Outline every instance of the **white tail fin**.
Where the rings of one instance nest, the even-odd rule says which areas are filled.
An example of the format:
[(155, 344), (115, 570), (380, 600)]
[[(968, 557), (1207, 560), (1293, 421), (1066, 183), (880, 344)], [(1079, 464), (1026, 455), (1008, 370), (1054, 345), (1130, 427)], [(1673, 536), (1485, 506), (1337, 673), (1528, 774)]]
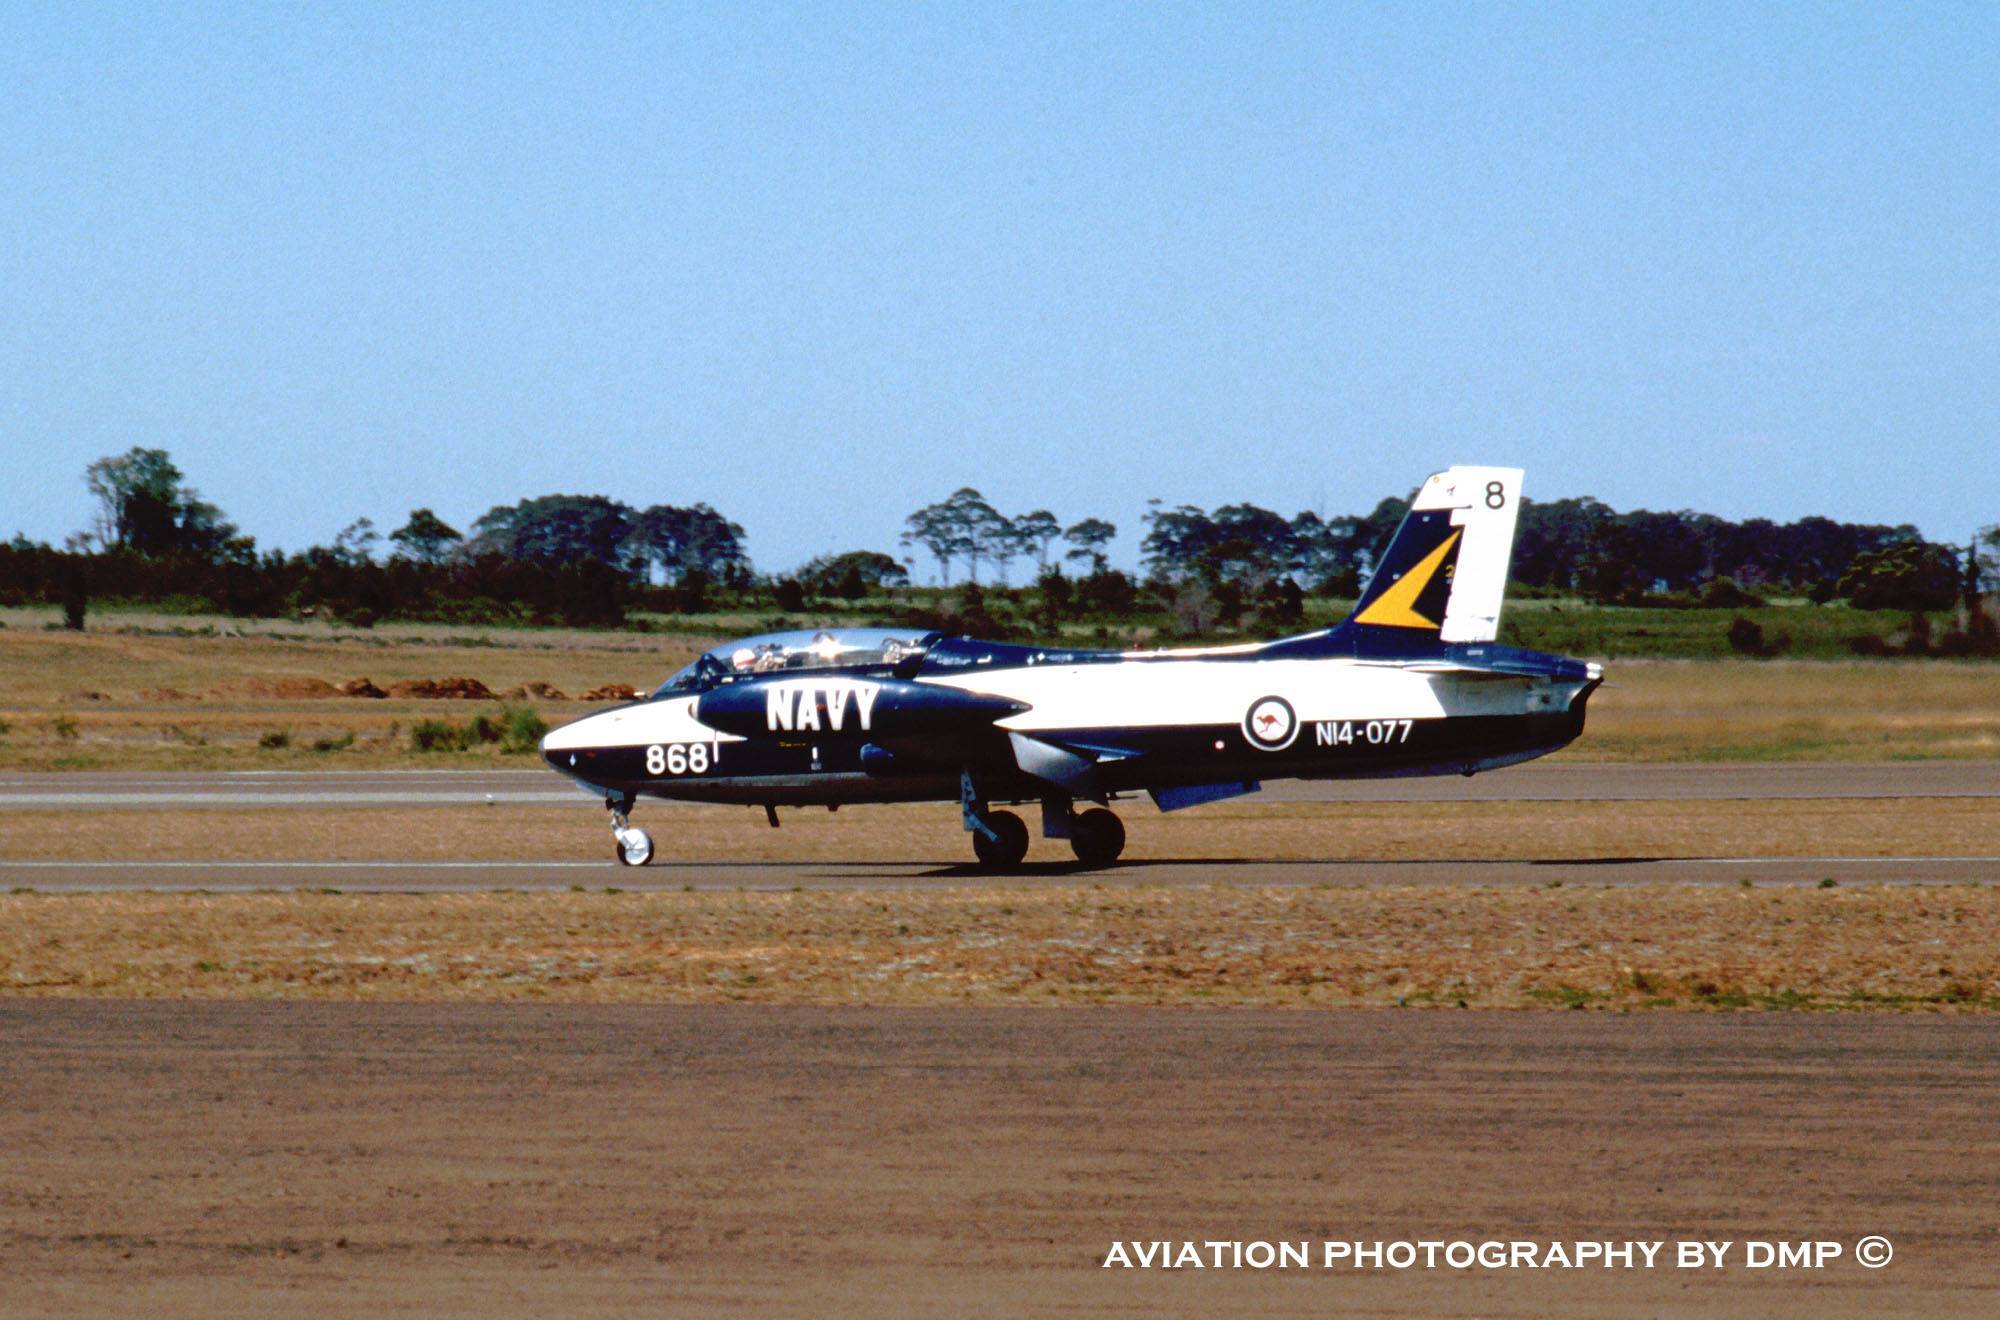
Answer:
[(1495, 641), (1513, 547), (1524, 470), (1518, 468), (1457, 466), (1429, 477), (1417, 495), (1411, 510), (1449, 509), (1451, 525), (1462, 528), (1462, 541), (1457, 552), (1440, 638), (1445, 643)]

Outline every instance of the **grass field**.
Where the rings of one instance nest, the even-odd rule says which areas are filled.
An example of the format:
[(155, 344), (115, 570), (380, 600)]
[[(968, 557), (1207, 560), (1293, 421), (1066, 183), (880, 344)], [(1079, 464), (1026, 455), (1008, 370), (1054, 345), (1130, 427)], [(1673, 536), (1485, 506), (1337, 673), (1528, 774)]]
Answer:
[(554, 1000), (821, 1004), (1106, 1002), (1534, 1008), (1889, 1009), (1992, 1010), (2000, 1005), (2000, 904), (1985, 886), (1814, 890), (1667, 886), (1588, 889), (1242, 888), (1106, 889), (1068, 884), (909, 892), (451, 894), (447, 895), (240, 894), (219, 898), (158, 894), (0, 895), (0, 995), (401, 1000)]
[[(208, 769), (533, 763), (489, 747), (454, 753), (414, 751), (408, 731), (420, 718), (466, 719), (491, 703), (293, 696), (288, 691), (365, 677), (380, 687), (402, 680), (470, 676), (497, 693), (539, 681), (572, 695), (614, 682), (647, 690), (721, 636), (397, 625), (362, 631), (320, 623), (206, 621), (163, 615), (101, 616), (93, 630), (80, 634), (46, 627), (40, 611), (4, 611), (0, 633), (0, 767), (26, 769)], [(1608, 686), (1593, 698), (1587, 734), (1564, 755), (1589, 759), (1866, 759), (2000, 756), (2000, 665), (1976, 660), (1611, 660)], [(552, 724), (596, 708), (580, 701), (527, 701)]]

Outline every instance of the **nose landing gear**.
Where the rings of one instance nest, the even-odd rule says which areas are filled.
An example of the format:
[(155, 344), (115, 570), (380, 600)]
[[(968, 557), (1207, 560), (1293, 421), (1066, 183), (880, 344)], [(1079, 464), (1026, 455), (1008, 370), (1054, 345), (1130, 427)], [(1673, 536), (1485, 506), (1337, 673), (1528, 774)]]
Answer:
[(628, 815), (632, 802), (630, 798), (607, 797), (606, 804), (611, 813), (612, 832), (614, 837), (614, 856), (619, 863), (628, 866), (643, 866), (649, 863), (653, 855), (653, 841), (646, 831), (630, 827)]
[(975, 854), (982, 866), (992, 870), (1006, 870), (1018, 866), (1025, 857), (1029, 842), (1028, 830), (1024, 822), (1012, 812), (990, 810), (975, 786), (970, 769), (961, 773), (961, 804), (963, 828), (971, 834)]
[(983, 822), (984, 827), (973, 830), (974, 851), (981, 864), (989, 869), (1002, 870), (1018, 866), (1025, 857), (1029, 842), (1028, 829), (1019, 816), (1006, 810), (987, 813)]

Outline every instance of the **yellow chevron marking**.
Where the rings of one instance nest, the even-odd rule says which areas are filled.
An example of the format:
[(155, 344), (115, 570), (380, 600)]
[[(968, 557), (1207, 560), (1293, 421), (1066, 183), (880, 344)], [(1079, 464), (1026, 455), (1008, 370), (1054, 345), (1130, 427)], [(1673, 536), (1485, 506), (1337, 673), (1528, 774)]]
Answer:
[(1442, 625), (1415, 612), (1414, 603), (1431, 581), (1463, 530), (1459, 528), (1354, 619), (1358, 624), (1438, 630)]

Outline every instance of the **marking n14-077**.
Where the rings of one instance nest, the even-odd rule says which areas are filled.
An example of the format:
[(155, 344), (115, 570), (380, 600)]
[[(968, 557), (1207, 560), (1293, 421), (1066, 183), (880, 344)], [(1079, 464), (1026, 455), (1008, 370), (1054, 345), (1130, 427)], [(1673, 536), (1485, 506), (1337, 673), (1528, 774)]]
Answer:
[(1401, 744), (1407, 742), (1415, 721), (1405, 718), (1396, 719), (1357, 721), (1352, 720), (1320, 721), (1315, 723), (1315, 743), (1321, 747), (1353, 745), (1358, 741), (1372, 746)]
[(997, 803), (1039, 804), (1043, 835), (1065, 839), (1086, 866), (1117, 858), (1125, 830), (1107, 804), (1143, 792), (1168, 811), (1257, 790), (1265, 778), (1467, 774), (1522, 762), (1563, 747), (1582, 733), (1587, 699), (1602, 680), (1597, 665), (1497, 644), (1497, 632), (1519, 501), (1521, 472), (1510, 468), (1456, 467), (1429, 477), (1385, 548), (1351, 616), (1333, 628), (1257, 644), (1172, 651), (1089, 651), (882, 629), (833, 629), (753, 637), (707, 652), (645, 700), (562, 726), (543, 740), (545, 758), (611, 807), (619, 859), (634, 865), (651, 859), (652, 840), (626, 817), (641, 795), (762, 806), (776, 824), (778, 807), (892, 801), (956, 801), (980, 861), (996, 868), (1020, 863), (1029, 847), (1027, 824)]

